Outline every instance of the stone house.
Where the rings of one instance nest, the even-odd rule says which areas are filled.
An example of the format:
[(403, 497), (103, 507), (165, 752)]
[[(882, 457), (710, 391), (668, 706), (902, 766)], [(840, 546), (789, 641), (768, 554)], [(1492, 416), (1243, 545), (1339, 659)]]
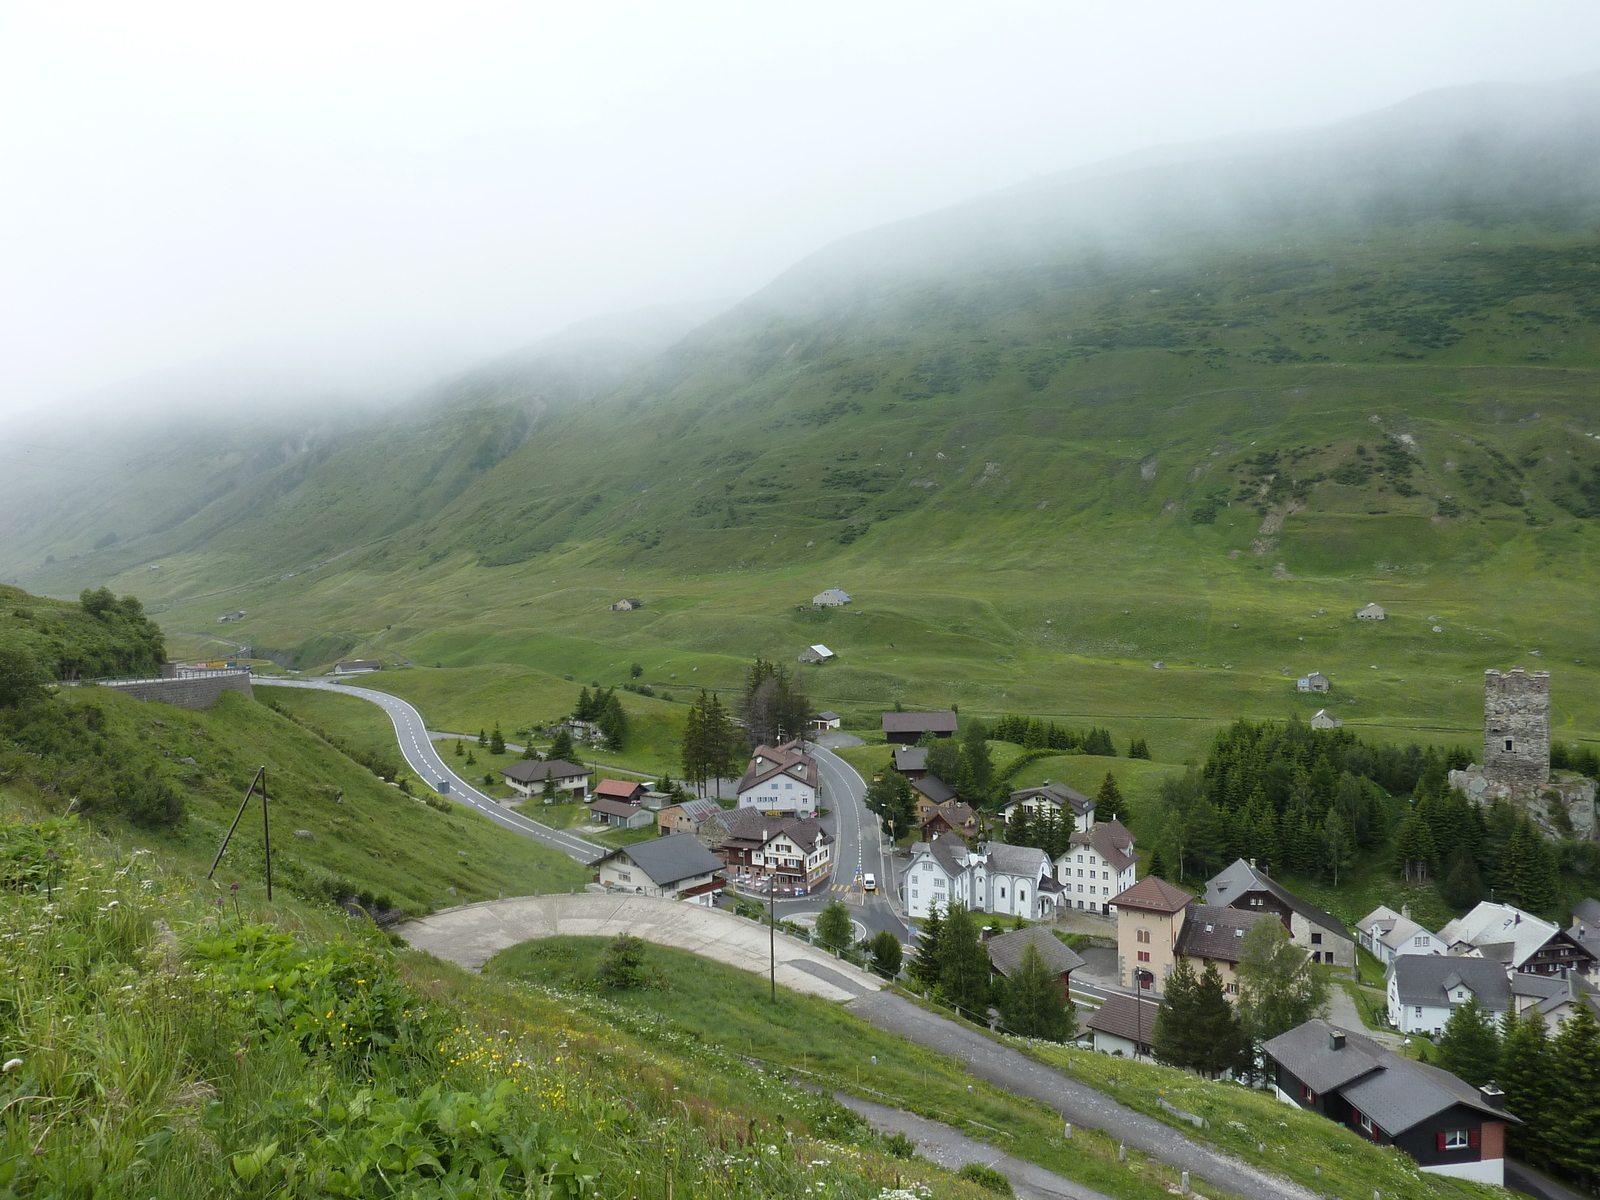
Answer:
[(1310, 692), (1324, 693), (1330, 691), (1331, 683), (1327, 676), (1318, 671), (1314, 671), (1303, 677), (1296, 680), (1297, 691), (1305, 693)]
[(805, 664), (821, 664), (834, 658), (836, 654), (824, 645), (816, 644), (803, 649), (798, 656), (798, 661)]
[(1330, 713), (1325, 709), (1319, 709), (1312, 717), (1309, 723), (1312, 729), (1322, 730), (1342, 727), (1342, 720)]
[(1376, 603), (1369, 603), (1358, 610), (1354, 614), (1357, 619), (1366, 620), (1386, 620), (1386, 611)]
[(852, 602), (852, 598), (841, 589), (836, 587), (824, 590), (813, 597), (812, 604), (817, 607), (830, 607), (847, 605)]
[(658, 836), (667, 836), (677, 833), (685, 833), (698, 836), (707, 822), (711, 819), (719, 816), (725, 811), (717, 801), (709, 799), (692, 799), (660, 808), (656, 814)]

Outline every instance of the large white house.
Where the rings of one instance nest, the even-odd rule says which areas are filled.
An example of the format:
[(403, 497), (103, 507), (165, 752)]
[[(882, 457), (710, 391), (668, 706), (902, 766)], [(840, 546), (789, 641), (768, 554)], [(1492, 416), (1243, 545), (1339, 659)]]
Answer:
[(1019, 810), (1024, 809), (1035, 816), (1043, 809), (1051, 810), (1059, 821), (1070, 819), (1076, 832), (1088, 832), (1095, 823), (1095, 800), (1061, 783), (1046, 783), (1039, 787), (1016, 790), (1010, 793), (1001, 814), (1008, 823), (1012, 821)]
[(756, 748), (738, 788), (738, 807), (756, 809), (765, 812), (804, 817), (814, 816), (820, 800), (820, 777), (816, 759), (801, 752), (799, 741), (792, 741), (775, 748), (763, 745)]
[(956, 901), (973, 911), (1021, 916), (1029, 920), (1050, 919), (1062, 900), (1062, 889), (1052, 873), (1050, 860), (1043, 850), (990, 841), (971, 851), (958, 835), (941, 834), (912, 848), (912, 858), (902, 881), (903, 901), (908, 917), (924, 918)]
[[(1066, 906), (1097, 913), (1113, 913), (1116, 909), (1109, 899), (1133, 886), (1136, 874), (1136, 860), (1133, 835), (1119, 820), (1093, 824), (1091, 830), (1073, 832), (1069, 850), (1055, 860), (1055, 875), (1062, 888), (1061, 903)], [(1092, 822), (1094, 812), (1091, 806), (1088, 816)]]
[(1473, 998), (1497, 1022), (1512, 1001), (1510, 981), (1499, 963), (1483, 958), (1405, 954), (1391, 960), (1386, 975), (1389, 1023), (1405, 1033), (1436, 1035), (1442, 1032), (1453, 1011)]
[(1450, 953), (1492, 959), (1500, 963), (1505, 971), (1555, 975), (1570, 970), (1586, 976), (1595, 970), (1596, 955), (1583, 939), (1574, 938), (1577, 926), (1567, 930), (1510, 905), (1483, 901), (1465, 915), (1446, 924), (1438, 935), (1449, 944)]
[(636, 843), (607, 854), (596, 863), (596, 880), (609, 892), (620, 892), (680, 900), (714, 908), (717, 895), (727, 882), (721, 873), (725, 865), (692, 834), (680, 833)]
[(1445, 955), (1448, 951), (1448, 946), (1443, 939), (1411, 919), (1409, 907), (1404, 907), (1398, 914), (1388, 907), (1380, 905), (1356, 923), (1356, 934), (1358, 943), (1386, 965), (1401, 955)]

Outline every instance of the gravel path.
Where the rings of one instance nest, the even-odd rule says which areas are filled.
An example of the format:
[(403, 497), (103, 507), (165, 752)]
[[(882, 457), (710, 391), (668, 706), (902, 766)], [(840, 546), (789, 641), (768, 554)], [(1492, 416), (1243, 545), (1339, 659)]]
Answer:
[(851, 1001), (845, 1006), (868, 1023), (966, 1063), (972, 1074), (1016, 1095), (1034, 1099), (1055, 1109), (1067, 1122), (1098, 1129), (1173, 1166), (1188, 1171), (1247, 1200), (1322, 1200), (1313, 1193), (1294, 1183), (1196, 1143), (1161, 1122), (1121, 1106), (1106, 1095), (985, 1036), (971, 1028), (929, 1012), (892, 993), (882, 992)]
[(880, 1132), (901, 1133), (916, 1141), (918, 1155), (948, 1169), (955, 1170), (968, 1163), (977, 1162), (996, 1169), (1010, 1179), (1018, 1197), (1024, 1200), (1111, 1200), (1107, 1196), (1066, 1179), (1041, 1167), (1007, 1155), (994, 1146), (968, 1138), (952, 1127), (902, 1110), (859, 1099), (844, 1092), (837, 1092), (834, 1097), (842, 1104), (866, 1117), (872, 1127)]

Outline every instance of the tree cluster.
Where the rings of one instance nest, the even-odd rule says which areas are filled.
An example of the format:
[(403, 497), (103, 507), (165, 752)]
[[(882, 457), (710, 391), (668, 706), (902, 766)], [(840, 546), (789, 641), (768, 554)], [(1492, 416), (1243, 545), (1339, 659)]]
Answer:
[(750, 746), (767, 745), (776, 746), (803, 736), (810, 717), (810, 704), (801, 672), (791, 673), (786, 666), (774, 664), (758, 656), (747, 669), (741, 709)]
[(1561, 899), (1557, 851), (1524, 814), (1506, 800), (1496, 800), (1486, 810), (1472, 804), (1459, 789), (1446, 789), (1442, 773), (1428, 773), (1418, 782), (1409, 814), (1402, 822), (1395, 843), (1396, 870), (1413, 880), (1439, 879), (1441, 895), (1450, 905), (1464, 909), (1487, 897), (1491, 886), (1497, 899), (1539, 914), (1554, 911)]
[(627, 735), (627, 719), (619, 699), (615, 694), (615, 689), (602, 689), (597, 686), (593, 694), (586, 686), (581, 691), (573, 713), (574, 718), (595, 724), (601, 730), (606, 748), (618, 752), (624, 748)]
[(702, 789), (709, 780), (731, 777), (740, 773), (740, 759), (743, 749), (741, 734), (716, 694), (702, 690), (697, 700), (691, 703), (686, 722), (682, 745), (681, 761), (684, 779)]
[(1551, 1038), (1542, 1015), (1535, 1011), (1520, 1017), (1513, 1011), (1506, 1012), (1498, 1028), (1475, 1000), (1455, 1009), (1440, 1040), (1438, 1064), (1477, 1087), (1493, 1081), (1505, 1094), (1505, 1108), (1522, 1122), (1508, 1125), (1510, 1148), (1517, 1156), (1592, 1189), (1600, 1180), (1600, 1026), (1590, 1005), (1579, 1003)]
[(917, 954), (907, 970), (914, 980), (933, 991), (969, 1019), (985, 1023), (990, 1000), (990, 965), (988, 955), (980, 940), (980, 927), (966, 907), (958, 902), (936, 910), (921, 923), (917, 943)]
[[(1078, 730), (1036, 718), (1014, 715), (998, 718), (989, 736), (996, 740), (1011, 742), (1027, 749), (1048, 749), (1066, 752), (1077, 751), (1090, 755), (1115, 756), (1117, 752), (1109, 731), (1101, 728)], [(1147, 747), (1144, 757), (1148, 757)]]
[(1151, 1034), (1151, 1049), (1158, 1060), (1167, 1065), (1193, 1070), (1209, 1077), (1244, 1068), (1249, 1062), (1250, 1039), (1226, 994), (1216, 962), (1209, 962), (1199, 978), (1187, 958), (1179, 960), (1165, 984), (1165, 992), (1156, 1013)]

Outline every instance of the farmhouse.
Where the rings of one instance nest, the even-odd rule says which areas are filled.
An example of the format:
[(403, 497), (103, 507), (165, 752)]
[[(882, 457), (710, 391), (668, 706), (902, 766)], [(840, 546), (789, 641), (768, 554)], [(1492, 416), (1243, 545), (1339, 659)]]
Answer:
[(217, 617), (217, 623), (222, 623), (235, 622), (241, 620), (246, 614), (246, 610), (234, 610)]
[(1149, 1057), (1152, 1051), (1150, 1041), (1159, 1004), (1143, 996), (1109, 992), (1104, 1003), (1085, 1020), (1085, 1028), (1090, 1032), (1094, 1049), (1103, 1053), (1134, 1057)]
[(634, 598), (624, 598), (608, 606), (608, 611), (633, 611), (641, 608), (645, 605), (642, 599)]
[(560, 800), (566, 801), (587, 799), (589, 770), (580, 765), (557, 759), (543, 761), (521, 760), (499, 770), (508, 785), (526, 798), (541, 791), (547, 778), (551, 780)]
[(815, 815), (820, 795), (820, 775), (816, 759), (801, 752), (799, 741), (791, 741), (778, 747), (758, 746), (752, 756), (746, 771), (738, 786), (738, 803), (740, 808), (750, 808), (765, 812), (809, 817)]
[(1075, 831), (1084, 832), (1092, 828), (1095, 822), (1095, 800), (1061, 783), (1046, 782), (1043, 786), (1012, 791), (1002, 811), (1003, 818), (1009, 823), (1019, 809), (1026, 809), (1036, 815), (1041, 807), (1053, 810), (1059, 819), (1070, 812)]
[(1449, 945), (1451, 955), (1469, 954), (1496, 961), (1508, 972), (1554, 975), (1568, 969), (1586, 977), (1595, 971), (1596, 952), (1569, 931), (1509, 905), (1484, 901), (1463, 917), (1452, 920), (1441, 929), (1440, 936)]
[(1506, 973), (1498, 963), (1480, 958), (1408, 954), (1392, 959), (1385, 974), (1389, 1023), (1404, 1033), (1434, 1035), (1441, 1033), (1454, 1010), (1473, 998), (1496, 1022), (1511, 1004), (1511, 987)]
[(1306, 677), (1298, 678), (1296, 682), (1297, 692), (1329, 692), (1331, 684), (1328, 677), (1318, 671), (1312, 671)]
[(1309, 723), (1311, 728), (1320, 730), (1342, 727), (1342, 720), (1331, 714), (1325, 709), (1320, 709), (1312, 717)]
[(852, 598), (841, 589), (834, 587), (819, 593), (813, 597), (812, 604), (818, 607), (830, 607), (846, 605), (852, 603)]
[(920, 779), (927, 774), (927, 762), (928, 752), (926, 748), (913, 746), (895, 746), (893, 753), (893, 762), (895, 770), (913, 781)]
[(642, 804), (645, 793), (644, 785), (638, 782), (613, 779), (603, 779), (593, 788), (596, 800), (607, 799), (633, 805)]
[(954, 800), (934, 807), (919, 822), (919, 833), (924, 842), (941, 833), (954, 833), (969, 842), (979, 834), (979, 823), (977, 813), (968, 804)]
[(913, 746), (926, 732), (938, 737), (950, 737), (957, 731), (957, 717), (953, 711), (936, 711), (932, 712), (887, 712), (882, 714), (882, 729), (888, 742)]
[(1520, 1017), (1536, 1011), (1544, 1020), (1548, 1034), (1553, 1037), (1559, 1032), (1560, 1023), (1573, 1013), (1578, 1005), (1586, 1005), (1600, 1018), (1600, 996), (1581, 976), (1569, 971), (1557, 976), (1518, 973), (1511, 976), (1510, 987), (1513, 1004)]
[(834, 653), (823, 644), (815, 644), (801, 651), (797, 658), (799, 662), (809, 664), (818, 664), (826, 662), (834, 658)]
[(661, 808), (656, 814), (658, 836), (667, 836), (677, 833), (699, 835), (702, 829), (710, 819), (721, 815), (724, 811), (719, 803), (710, 799), (693, 799)]
[(1505, 1123), (1518, 1120), (1503, 1108), (1504, 1095), (1492, 1085), (1479, 1089), (1442, 1070), (1397, 1056), (1372, 1040), (1315, 1018), (1263, 1044), (1263, 1049), (1275, 1065), (1275, 1091), (1279, 1099), (1335, 1120), (1377, 1145), (1395, 1145), (1416, 1161), (1423, 1171), (1504, 1186)]
[(1357, 610), (1354, 615), (1357, 619), (1366, 620), (1386, 620), (1386, 612), (1381, 606), (1375, 603), (1370, 603)]
[(1442, 955), (1448, 952), (1448, 946), (1441, 938), (1410, 918), (1410, 909), (1405, 905), (1398, 914), (1388, 907), (1380, 905), (1360, 920), (1355, 926), (1357, 941), (1384, 964), (1390, 963), (1398, 956), (1411, 954)]
[(597, 862), (595, 880), (607, 889), (686, 901), (708, 907), (715, 906), (716, 896), (725, 885), (721, 861), (690, 835), (679, 834), (637, 843), (610, 853)]
[(1207, 882), (1206, 904), (1273, 912), (1289, 932), (1293, 943), (1311, 953), (1313, 963), (1355, 967), (1354, 941), (1338, 918), (1303, 900), (1272, 880), (1266, 873), (1243, 859), (1238, 860)]
[(840, 729), (842, 724), (842, 716), (829, 710), (818, 714), (808, 722), (809, 727), (820, 732)]

